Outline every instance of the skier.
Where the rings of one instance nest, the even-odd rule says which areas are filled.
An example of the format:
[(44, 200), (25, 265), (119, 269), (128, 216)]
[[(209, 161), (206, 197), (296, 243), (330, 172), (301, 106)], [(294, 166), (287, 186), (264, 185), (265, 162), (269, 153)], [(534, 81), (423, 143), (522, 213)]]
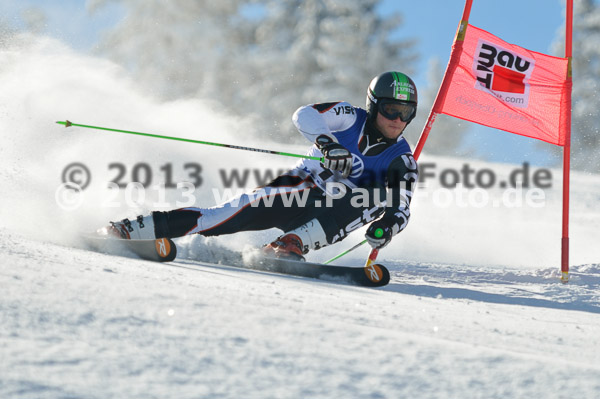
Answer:
[(156, 211), (136, 219), (113, 222), (102, 232), (126, 239), (138, 239), (173, 238), (195, 233), (207, 236), (214, 236), (239, 232), (279, 228), (285, 233), (263, 249), (270, 256), (303, 260), (310, 249), (317, 249), (341, 241), (351, 232), (369, 223), (365, 238), (373, 248), (382, 248), (407, 225), (410, 215), (409, 207), (418, 172), (411, 150), (402, 133), (415, 116), (417, 108), (417, 90), (413, 81), (405, 74), (398, 72), (386, 72), (374, 78), (367, 89), (366, 110), (342, 101), (301, 106), (293, 115), (293, 124), (313, 144), (307, 155), (323, 158), (323, 162), (304, 158), (292, 169), (266, 185), (227, 202), (211, 208), (190, 207), (163, 212)]

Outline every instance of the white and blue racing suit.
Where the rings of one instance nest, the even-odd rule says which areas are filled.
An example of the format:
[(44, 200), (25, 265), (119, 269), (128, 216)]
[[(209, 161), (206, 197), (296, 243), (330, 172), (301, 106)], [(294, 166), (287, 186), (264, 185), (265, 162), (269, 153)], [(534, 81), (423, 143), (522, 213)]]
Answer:
[[(220, 205), (209, 208), (185, 208), (167, 212), (154, 212), (156, 236), (173, 237), (197, 233), (207, 236), (229, 234), (242, 231), (261, 230), (275, 227), (287, 232), (307, 225), (318, 226), (317, 238), (305, 244), (306, 249), (314, 249), (343, 240), (349, 233), (377, 219), (385, 220), (395, 235), (407, 226), (410, 215), (409, 209), (414, 187), (418, 178), (417, 164), (405, 139), (401, 136), (396, 140), (386, 139), (373, 125), (364, 109), (342, 102), (305, 105), (294, 113), (293, 122), (298, 130), (313, 144), (319, 135), (327, 135), (350, 151), (353, 158), (352, 172), (345, 179), (340, 172), (327, 169), (317, 160), (303, 159), (292, 169), (266, 185)], [(308, 155), (322, 157), (321, 151), (314, 145), (308, 150)], [(290, 195), (302, 200), (289, 202)], [(269, 197), (269, 201), (259, 202)]]

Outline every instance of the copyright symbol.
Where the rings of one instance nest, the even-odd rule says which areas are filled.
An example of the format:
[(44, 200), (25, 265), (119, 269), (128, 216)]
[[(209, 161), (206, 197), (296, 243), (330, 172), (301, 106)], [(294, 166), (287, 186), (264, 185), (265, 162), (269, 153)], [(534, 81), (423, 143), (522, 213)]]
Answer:
[(82, 194), (82, 190), (80, 186), (74, 183), (67, 182), (60, 185), (55, 192), (55, 199), (58, 206), (64, 210), (70, 211), (74, 210), (78, 208), (82, 205), (84, 199)]
[(81, 163), (76, 162), (68, 165), (64, 168), (62, 174), (61, 179), (64, 184), (68, 183), (72, 183), (79, 188), (77, 189), (84, 190), (90, 184), (91, 178), (91, 174), (89, 170), (85, 165)]

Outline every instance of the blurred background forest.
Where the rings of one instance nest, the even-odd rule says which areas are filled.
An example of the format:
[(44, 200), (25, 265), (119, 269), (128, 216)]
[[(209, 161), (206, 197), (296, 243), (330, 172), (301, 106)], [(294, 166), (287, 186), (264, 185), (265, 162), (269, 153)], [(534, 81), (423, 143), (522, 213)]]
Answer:
[[(251, 118), (256, 131), (240, 133), (282, 142), (302, 142), (302, 138), (292, 129), (291, 116), (296, 108), (307, 103), (343, 100), (364, 108), (366, 88), (371, 78), (386, 70), (400, 70), (410, 75), (415, 73), (418, 59), (428, 59), (427, 84), (419, 87), (419, 115), (405, 134), (414, 147), (433, 101), (447, 62), (420, 52), (418, 38), (409, 34), (399, 37), (392, 33), (411, 16), (398, 13), (380, 13), (381, 0), (195, 0), (144, 1), (140, 0), (86, 0), (86, 12), (92, 15), (105, 9), (118, 10), (118, 22), (104, 28), (92, 50), (95, 55), (109, 59), (119, 64), (140, 82), (149, 95), (166, 100), (194, 98), (210, 99), (215, 106), (232, 114)], [(572, 167), (597, 174), (600, 168), (599, 108), (600, 50), (600, 7), (595, 0), (575, 0), (574, 46), (573, 128)], [(440, 115), (424, 151), (430, 154), (476, 157), (476, 153), (468, 139), (474, 128), (473, 124)], [(24, 31), (34, 35), (45, 35), (49, 16), (41, 7), (31, 6), (22, 11), (19, 22), (8, 19), (0, 19), (0, 46), (8, 46)], [(561, 148), (539, 142), (538, 149), (546, 153), (554, 166), (561, 162)], [(557, 32), (552, 53), (558, 56), (564, 55), (564, 36)]]

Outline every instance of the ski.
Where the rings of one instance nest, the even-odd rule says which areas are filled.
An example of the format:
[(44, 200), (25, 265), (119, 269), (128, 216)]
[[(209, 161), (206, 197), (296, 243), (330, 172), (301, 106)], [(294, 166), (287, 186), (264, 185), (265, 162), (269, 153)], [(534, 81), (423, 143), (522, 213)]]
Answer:
[[(253, 260), (252, 265), (242, 266), (230, 265), (234, 267), (240, 267), (269, 272), (333, 281), (341, 281), (360, 286), (371, 287), (379, 287), (387, 285), (390, 280), (390, 274), (387, 268), (379, 263), (363, 267), (337, 266), (325, 264), (274, 258), (258, 257)], [(90, 235), (84, 235), (84, 241), (95, 251), (124, 256), (134, 254), (143, 259), (160, 262), (169, 262), (174, 260), (177, 254), (177, 247), (171, 239), (165, 238), (153, 240), (129, 240)]]
[(83, 235), (85, 242), (95, 251), (119, 255), (127, 255), (127, 253), (132, 253), (145, 260), (149, 260), (159, 262), (168, 262), (174, 260), (177, 254), (177, 249), (175, 243), (170, 239), (166, 238), (162, 238), (154, 240), (129, 240), (89, 235)]
[(388, 269), (384, 266), (380, 264), (375, 264), (365, 267), (336, 266), (325, 264), (291, 260), (272, 258), (261, 258), (256, 266), (251, 268), (272, 272), (332, 281), (343, 280), (356, 285), (370, 287), (379, 287), (387, 285), (390, 280), (390, 274)]

